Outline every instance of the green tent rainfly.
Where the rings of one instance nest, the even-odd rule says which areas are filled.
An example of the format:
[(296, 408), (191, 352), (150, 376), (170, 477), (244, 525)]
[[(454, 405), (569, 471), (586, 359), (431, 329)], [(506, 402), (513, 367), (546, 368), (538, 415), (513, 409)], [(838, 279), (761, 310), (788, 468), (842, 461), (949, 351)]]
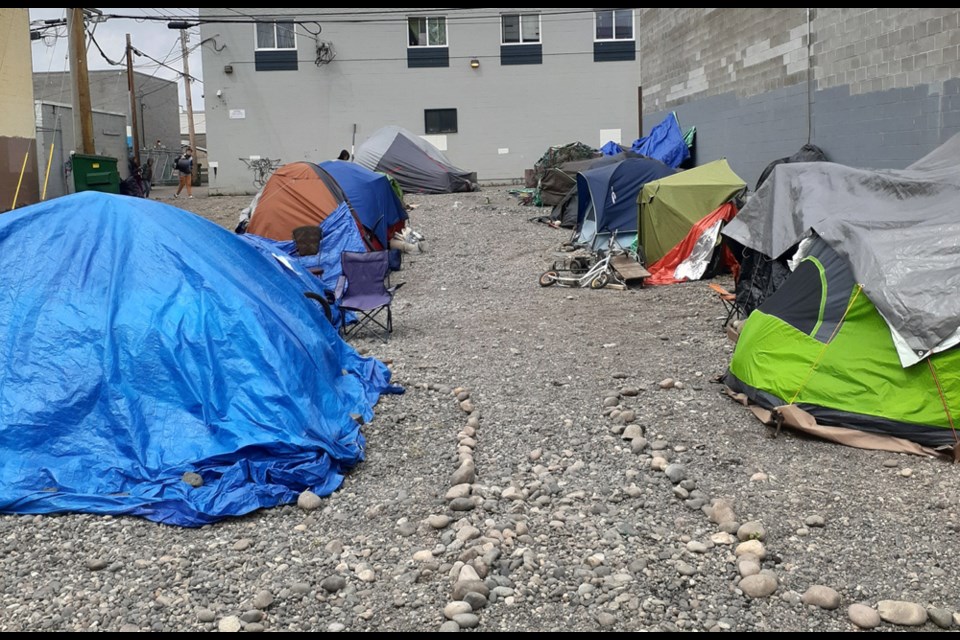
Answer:
[(744, 189), (745, 183), (729, 166), (725, 158), (645, 184), (637, 198), (639, 236), (636, 243), (642, 246), (646, 264), (652, 264), (661, 258), (682, 240), (697, 222)]

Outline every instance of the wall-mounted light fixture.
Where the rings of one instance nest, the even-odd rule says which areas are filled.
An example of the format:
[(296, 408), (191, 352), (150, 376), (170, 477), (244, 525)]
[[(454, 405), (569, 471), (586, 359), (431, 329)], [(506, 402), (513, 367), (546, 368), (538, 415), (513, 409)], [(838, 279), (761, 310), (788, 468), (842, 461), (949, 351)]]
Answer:
[(472, 69), (476, 69), (480, 67), (480, 62), (478, 58), (472, 58), (469, 64)]

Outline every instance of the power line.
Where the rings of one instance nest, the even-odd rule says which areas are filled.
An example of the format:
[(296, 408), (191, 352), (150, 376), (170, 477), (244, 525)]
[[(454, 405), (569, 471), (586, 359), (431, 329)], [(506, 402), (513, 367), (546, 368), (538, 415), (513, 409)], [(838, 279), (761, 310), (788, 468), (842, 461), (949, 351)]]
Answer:
[[(146, 53), (140, 52), (140, 54), (152, 60), (157, 64), (176, 72), (181, 76), (187, 76), (180, 70), (178, 70), (173, 67), (154, 58)], [(190, 80), (194, 82), (198, 82), (202, 84), (203, 82), (202, 80), (197, 78), (192, 75), (189, 75)]]
[[(462, 8), (426, 8), (417, 10), (416, 15), (412, 15), (409, 9), (315, 13), (267, 14), (256, 16), (229, 9), (235, 14), (186, 14), (182, 15), (170, 14), (153, 16), (120, 14), (104, 14), (101, 20), (116, 19), (131, 19), (144, 22), (151, 21), (156, 22), (183, 23), (184, 28), (203, 24), (224, 23), (253, 24), (263, 22), (280, 21), (291, 22), (297, 25), (319, 25), (318, 20), (334, 23), (406, 22), (409, 17), (437, 17), (452, 18), (458, 22), (479, 21), (499, 21), (503, 15), (524, 14), (535, 14), (541, 16), (569, 16), (595, 13), (596, 9), (565, 9), (529, 11), (516, 11), (485, 14), (468, 13), (456, 14), (475, 10)], [(32, 28), (33, 32), (61, 24), (48, 21), (46, 25)], [(313, 36), (320, 32), (307, 31)]]

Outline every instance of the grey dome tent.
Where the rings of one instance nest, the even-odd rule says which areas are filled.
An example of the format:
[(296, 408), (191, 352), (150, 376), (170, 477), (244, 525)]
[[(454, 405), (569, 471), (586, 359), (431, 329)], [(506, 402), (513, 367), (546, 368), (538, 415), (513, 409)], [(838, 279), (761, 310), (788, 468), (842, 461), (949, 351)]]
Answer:
[(376, 131), (356, 149), (354, 161), (370, 170), (387, 174), (396, 179), (405, 193), (443, 193), (468, 192), (476, 189), (476, 173), (465, 171), (453, 165), (440, 150), (419, 136), (398, 126), (386, 126)]

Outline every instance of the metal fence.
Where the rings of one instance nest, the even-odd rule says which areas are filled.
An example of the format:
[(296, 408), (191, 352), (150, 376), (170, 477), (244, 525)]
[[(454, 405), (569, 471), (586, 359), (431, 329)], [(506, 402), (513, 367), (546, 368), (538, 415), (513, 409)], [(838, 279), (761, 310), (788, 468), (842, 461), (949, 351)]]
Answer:
[(153, 165), (153, 173), (151, 181), (152, 185), (177, 185), (179, 182), (179, 177), (177, 172), (173, 166), (174, 161), (180, 154), (178, 150), (164, 149), (142, 149), (140, 153), (141, 166), (146, 167), (148, 162), (152, 159)]

